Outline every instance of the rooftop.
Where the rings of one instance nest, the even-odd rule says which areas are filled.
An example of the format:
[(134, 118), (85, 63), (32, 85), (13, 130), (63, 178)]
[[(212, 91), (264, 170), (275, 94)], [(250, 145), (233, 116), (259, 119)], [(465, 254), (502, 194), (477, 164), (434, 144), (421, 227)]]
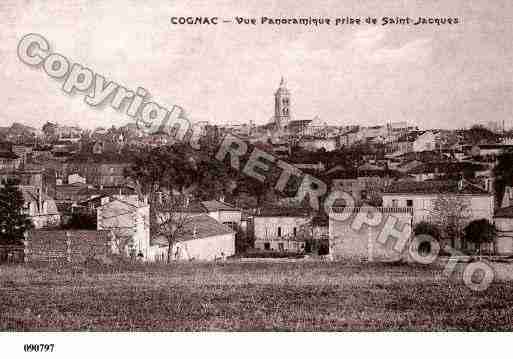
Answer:
[(509, 206), (509, 207), (500, 208), (495, 212), (494, 217), (503, 218), (513, 218), (513, 206)]
[[(206, 214), (197, 215), (191, 216), (187, 224), (185, 224), (182, 234), (178, 236), (177, 241), (181, 242), (185, 241), (202, 239), (220, 235), (231, 234), (236, 232), (229, 227), (217, 221), (213, 218)], [(159, 245), (168, 245), (164, 238), (159, 237), (154, 239), (154, 242)]]
[(187, 212), (196, 213), (206, 213), (220, 211), (239, 211), (236, 207), (222, 201), (216, 200), (209, 200), (211, 201), (191, 202), (187, 208)]
[(411, 181), (396, 182), (387, 187), (384, 192), (386, 194), (398, 193), (403, 194), (430, 194), (445, 193), (462, 194), (485, 195), (491, 195), (488, 191), (476, 185), (464, 180), (460, 187), (459, 181), (449, 180), (445, 181), (425, 181), (421, 182)]
[(290, 207), (264, 207), (258, 209), (255, 214), (255, 217), (307, 217), (310, 215), (309, 210), (304, 208)]

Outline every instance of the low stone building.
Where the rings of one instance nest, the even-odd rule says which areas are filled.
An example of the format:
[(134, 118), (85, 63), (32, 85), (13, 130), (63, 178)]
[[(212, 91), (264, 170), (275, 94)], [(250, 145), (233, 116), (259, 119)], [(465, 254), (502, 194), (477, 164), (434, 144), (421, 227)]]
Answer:
[(311, 220), (311, 217), (307, 210), (298, 208), (261, 208), (254, 216), (253, 220), (254, 232), (253, 230), (255, 240), (254, 245), (256, 249), (267, 250), (295, 252), (303, 252), (305, 248), (305, 237), (300, 235), (303, 227), (308, 225)]
[(235, 230), (241, 225), (242, 217), (242, 211), (228, 203), (218, 200), (210, 200), (208, 201), (204, 201), (191, 203), (189, 207), (186, 208), (186, 211), (190, 211), (192, 215), (193, 214), (200, 214), (202, 213), (207, 214), (214, 219), (219, 222), (226, 225)]
[(459, 199), (467, 205), (470, 214), (468, 220), (485, 219), (493, 221), (494, 201), (492, 193), (481, 187), (465, 180), (456, 181), (450, 180), (440, 180), (436, 181), (414, 182), (409, 181), (397, 182), (392, 184), (386, 188), (383, 197), (383, 207), (411, 208), (413, 210), (414, 220), (414, 224), (423, 221), (430, 221), (433, 212), (435, 200), (441, 196), (451, 196)]

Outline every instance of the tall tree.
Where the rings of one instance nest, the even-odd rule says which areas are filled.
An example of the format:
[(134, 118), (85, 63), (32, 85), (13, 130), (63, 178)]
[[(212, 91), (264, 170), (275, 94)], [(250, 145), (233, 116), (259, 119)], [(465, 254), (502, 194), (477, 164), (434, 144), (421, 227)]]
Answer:
[(17, 188), (17, 181), (8, 179), (8, 180), (2, 182), (2, 186), (0, 189), (0, 242), (4, 244), (17, 244), (22, 242), (24, 237), (24, 233), (32, 227), (32, 224), (28, 216), (24, 210), (24, 200), (22, 192)]
[(479, 220), (475, 220), (471, 222), (465, 227), (464, 232), (464, 238), (468, 241), (476, 245), (478, 254), (481, 255), (481, 249), (483, 243), (492, 243), (496, 236), (496, 230), (495, 226), (486, 219), (481, 219)]
[(190, 231), (191, 223), (193, 218), (188, 209), (188, 204), (186, 200), (183, 196), (164, 195), (160, 196), (158, 200), (152, 202), (150, 209), (150, 230), (154, 238), (159, 238), (164, 239), (167, 250), (167, 263), (171, 262), (173, 254), (173, 248), (178, 239)]
[(134, 164), (126, 173), (133, 181), (140, 197), (148, 199), (149, 193), (165, 191), (177, 194), (194, 196), (203, 199), (221, 198), (232, 184), (231, 177), (222, 163), (215, 160), (207, 153), (193, 150), (190, 146), (183, 144), (174, 144), (174, 145), (156, 148), (149, 151), (143, 151), (135, 156)]
[(444, 239), (449, 241), (450, 246), (454, 248), (461, 238), (464, 226), (468, 223), (471, 213), (470, 203), (464, 197), (451, 194), (444, 194), (439, 195), (434, 201), (433, 206), (433, 210), (431, 214), (431, 222), (438, 226), (441, 235)]
[(481, 125), (474, 125), (465, 133), (466, 141), (472, 144), (490, 143), (494, 143), (498, 140), (499, 136), (498, 134)]

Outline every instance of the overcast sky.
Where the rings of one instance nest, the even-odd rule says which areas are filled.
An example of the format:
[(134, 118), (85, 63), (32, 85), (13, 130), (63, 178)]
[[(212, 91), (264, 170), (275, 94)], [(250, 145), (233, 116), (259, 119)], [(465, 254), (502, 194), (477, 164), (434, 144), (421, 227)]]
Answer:
[[(48, 39), (52, 49), (112, 80), (134, 90), (140, 85), (148, 90), (155, 101), (169, 108), (176, 104), (184, 107), (192, 118), (219, 124), (253, 122), (259, 124), (268, 123), (273, 113), (273, 95), (283, 75), (292, 94), (292, 114), (295, 119), (308, 119), (318, 116), (329, 124), (344, 125), (352, 124), (367, 125), (406, 120), (425, 128), (433, 127), (452, 128), (490, 121), (505, 121), (507, 126), (513, 124), (513, 0), (437, 0), (422, 1), (404, 0), (269, 1), (265, 0), (243, 1), (49, 1), (0, 0), (0, 6), (0, 106), (0, 127), (16, 121), (39, 127), (47, 121), (91, 127), (125, 124), (129, 117), (109, 108), (98, 110), (85, 104), (81, 92), (69, 97), (60, 89), (61, 83), (47, 76), (44, 71), (30, 68), (17, 58), (16, 49), (19, 41), (26, 33), (39, 33)], [(378, 25), (311, 27), (300, 25), (273, 25), (245, 26), (226, 23), (215, 26), (171, 25), (170, 16), (217, 16), (227, 18), (238, 16), (316, 16), (331, 17), (434, 16), (459, 18), (459, 25), (426, 25), (422, 26)]]

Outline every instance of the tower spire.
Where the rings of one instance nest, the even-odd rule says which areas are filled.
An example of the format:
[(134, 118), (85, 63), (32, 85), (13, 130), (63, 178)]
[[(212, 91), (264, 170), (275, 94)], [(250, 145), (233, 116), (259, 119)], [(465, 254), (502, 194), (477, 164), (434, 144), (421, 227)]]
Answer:
[(280, 85), (278, 89), (275, 93), (275, 124), (277, 128), (282, 129), (288, 126), (290, 119), (290, 93), (286, 86), (284, 76), (281, 77)]

